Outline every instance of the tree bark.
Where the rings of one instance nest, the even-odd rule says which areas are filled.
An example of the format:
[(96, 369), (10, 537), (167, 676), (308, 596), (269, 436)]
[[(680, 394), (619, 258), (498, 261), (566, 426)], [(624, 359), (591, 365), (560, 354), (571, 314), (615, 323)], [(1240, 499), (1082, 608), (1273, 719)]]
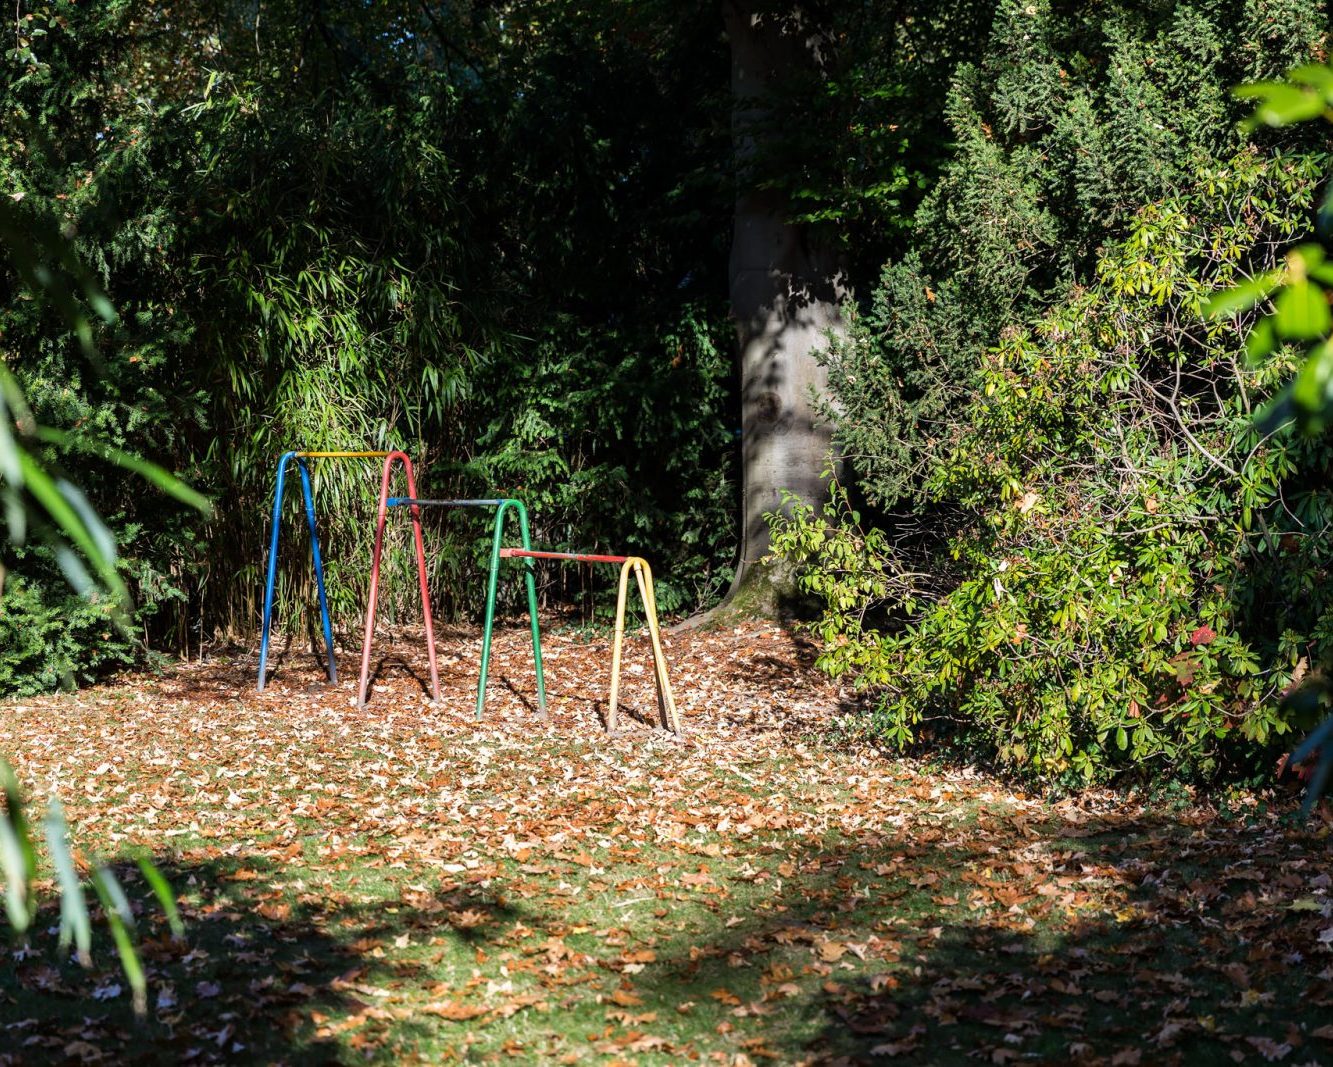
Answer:
[(840, 306), (845, 290), (836, 252), (803, 226), (790, 222), (790, 196), (781, 188), (770, 188), (761, 179), (777, 138), (788, 140), (793, 124), (810, 123), (816, 116), (790, 112), (781, 92), (785, 79), (817, 70), (826, 43), (799, 5), (766, 3), (762, 0), (724, 0), (724, 15), (732, 56), (732, 132), (738, 184), (729, 272), (731, 308), (737, 331), (741, 389), (743, 506), (741, 551), (736, 579), (724, 603), (772, 614), (791, 578), (779, 568), (759, 566), (771, 546), (765, 513), (781, 510), (783, 490), (816, 507), (824, 501), (828, 487), (821, 475), (830, 462), (831, 428), (820, 420), (811, 395), (826, 392), (827, 373), (814, 357), (831, 332), (845, 331)]

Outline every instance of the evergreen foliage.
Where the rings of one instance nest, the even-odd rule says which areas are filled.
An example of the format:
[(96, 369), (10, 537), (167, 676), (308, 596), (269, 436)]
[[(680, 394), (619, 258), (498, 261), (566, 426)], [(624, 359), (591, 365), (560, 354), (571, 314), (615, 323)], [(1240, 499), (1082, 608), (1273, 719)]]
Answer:
[(1090, 5), (1010, 0), (999, 5), (982, 54), (959, 67), (945, 106), (956, 149), (914, 219), (915, 237), (906, 253), (886, 266), (849, 343), (830, 354), (830, 388), (837, 401), (838, 441), (852, 462), (870, 499), (883, 508), (919, 505), (923, 473), (977, 382), (978, 355), (1008, 327), (1021, 322), (1091, 277), (1098, 248), (1124, 228), (1139, 207), (1185, 185), (1199, 164), (1226, 158), (1243, 144), (1237, 121), (1245, 111), (1227, 92), (1238, 81), (1277, 74), (1317, 51), (1326, 29), (1324, 6), (1316, 2), (1107, 3)]
[[(1281, 699), (1333, 654), (1321, 577), (1327, 564), (1327, 442), (1266, 439), (1255, 415), (1293, 369), (1291, 350), (1261, 371), (1246, 369), (1247, 316), (1222, 329), (1204, 324), (1205, 297), (1273, 269), (1282, 247), (1309, 227), (1319, 159), (1265, 156), (1271, 136), (1245, 151), (1244, 109), (1228, 90), (1324, 53), (1327, 20), (1322, 4), (1302, 3), (1000, 4), (983, 54), (959, 68), (946, 105), (957, 151), (917, 213), (915, 245), (886, 267), (849, 339), (828, 355), (839, 438), (874, 515), (863, 520), (850, 492), (839, 488), (825, 518), (803, 509), (777, 528), (776, 550), (806, 566), (804, 586), (823, 598), (824, 667), (876, 695), (871, 731), (900, 743), (957, 729), (1024, 773), (1096, 780), (1132, 767), (1204, 776), (1246, 765), (1292, 727), (1311, 726), (1312, 708)], [(1318, 135), (1285, 139), (1291, 151), (1322, 144)]]
[[(106, 636), (68, 590), (48, 549), (8, 550), (24, 576), (5, 591), (5, 625), (25, 638), (0, 645), (0, 666), (10, 692), (78, 680), (143, 653), (142, 639), (183, 650), (219, 632), (247, 634), (257, 621), (273, 462), (285, 448), (404, 447), (419, 460), (420, 483), (436, 495), (521, 495), (534, 507), (535, 537), (552, 548), (614, 547), (653, 555), (663, 574), (662, 607), (686, 613), (726, 588), (734, 546), (732, 401), (721, 276), (728, 210), (720, 179), (727, 150), (725, 48), (711, 20), (649, 9), (622, 26), (613, 5), (532, 4), (507, 14), (482, 6), (392, 4), (356, 9), (277, 3), (257, 12), (213, 3), (85, 5), (56, 0), (24, 9), (5, 87), (0, 181), (26, 224), (64, 228), (120, 313), (96, 334), (104, 359), (91, 363), (54, 309), (14, 293), (0, 303), (0, 348), (41, 423), (72, 428), (155, 459), (217, 495), (216, 519), (208, 523), (161, 499), (129, 491), (121, 471), (51, 443), (45, 461), (64, 464), (120, 536), (120, 568), (136, 598), (135, 627)], [(316, 470), (334, 611), (352, 629), (359, 623), (378, 473), (369, 466), (328, 464)], [(437, 606), (444, 613), (478, 609), (484, 524), (432, 515)], [(287, 538), (279, 624), (296, 629), (312, 591), (300, 536)], [(547, 603), (584, 601), (586, 575), (552, 568)], [(388, 582), (385, 617), (415, 617), (408, 583)], [(400, 528), (389, 542), (389, 570), (405, 560)]]
[[(402, 447), (419, 459), (420, 484), (439, 496), (521, 495), (533, 509), (535, 539), (552, 548), (620, 548), (654, 558), (663, 608), (686, 614), (727, 588), (735, 543), (737, 390), (731, 378), (726, 266), (734, 202), (727, 50), (716, 5), (553, 1), (358, 5), (44, 2), (22, 6), (0, 96), (0, 224), (64, 236), (98, 281), (119, 314), (70, 318), (60, 285), (38, 301), (11, 284), (0, 300), (0, 359), (38, 424), (70, 433), (20, 431), (40, 468), (79, 486), (116, 535), (116, 571), (137, 605), (119, 628), (114, 604), (70, 593), (68, 545), (11, 537), (0, 618), (0, 687), (15, 693), (86, 680), (157, 648), (187, 649), (216, 634), (248, 635), (257, 620), (273, 461), (286, 448)], [(808, 27), (817, 61), (783, 83), (740, 187), (775, 189), (820, 240), (837, 240), (860, 303), (851, 337), (827, 356), (840, 444), (857, 479), (825, 518), (800, 509), (776, 539), (827, 603), (825, 665), (878, 695), (877, 730), (901, 742), (961, 724), (1016, 767), (1097, 779), (1136, 764), (1211, 774), (1243, 763), (1297, 722), (1279, 697), (1328, 652), (1323, 441), (1262, 440), (1250, 417), (1293, 365), (1289, 350), (1258, 371), (1241, 358), (1252, 314), (1207, 323), (1199, 310), (1208, 294), (1275, 264), (1276, 247), (1302, 233), (1321, 163), (1301, 155), (1319, 134), (1246, 137), (1230, 85), (1274, 76), (1325, 48), (1326, 6), (1314, 0), (1110, 0), (1095, 4), (977, 0), (927, 12), (918, 5), (754, 3), (750, 9)], [(315, 469), (335, 614), (359, 623), (378, 471), (330, 463)], [(476, 611), (487, 528), (470, 515), (430, 515), (434, 587), (442, 613)], [(217, 498), (211, 520), (140, 487), (107, 447), (146, 456)], [(285, 544), (278, 622), (295, 634), (312, 593), (301, 535)], [(583, 570), (550, 568), (545, 606), (597, 607)], [(34, 290), (73, 268), (51, 246), (12, 278)], [(415, 618), (411, 582), (387, 582), (385, 618)], [(387, 567), (406, 568), (406, 529), (392, 525)]]
[(1296, 351), (1257, 370), (1245, 366), (1246, 321), (1205, 324), (1200, 311), (1211, 294), (1274, 264), (1276, 251), (1304, 230), (1326, 157), (1265, 158), (1248, 151), (1199, 173), (1189, 190), (1139, 210), (1126, 237), (1102, 252), (1091, 284), (1071, 289), (1048, 313), (1010, 331), (978, 361), (978, 392), (958, 413), (920, 489), (948, 538), (933, 551), (896, 543), (881, 531), (866, 531), (843, 493), (828, 518), (801, 507), (774, 532), (779, 552), (808, 566), (803, 585), (824, 599), (822, 666), (877, 696), (871, 730), (901, 745), (958, 726), (1017, 771), (1095, 781), (1130, 767), (1201, 777), (1246, 766), (1300, 721), (1280, 700), (1310, 669), (1333, 655), (1333, 604), (1327, 585), (1333, 454), (1326, 439), (1264, 436), (1253, 414), (1292, 372)]

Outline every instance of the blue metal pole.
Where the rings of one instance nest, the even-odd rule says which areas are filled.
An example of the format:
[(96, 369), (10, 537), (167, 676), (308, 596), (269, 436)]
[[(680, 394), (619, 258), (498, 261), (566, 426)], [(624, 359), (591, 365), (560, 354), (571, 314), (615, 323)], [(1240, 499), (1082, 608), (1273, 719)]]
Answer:
[(327, 656), (327, 671), (330, 683), (337, 683), (336, 666), (330, 615), (327, 601), (311, 482), (307, 466), (304, 459), (298, 457), (296, 461), (300, 475), (310, 536), (312, 557), (317, 584), (318, 596)]
[(291, 459), (295, 456), (295, 452), (286, 452), (279, 458), (272, 515), (270, 545), (266, 579), (257, 687), (260, 692), (264, 689), (270, 634), (280, 533), (280, 526), (286, 468)]

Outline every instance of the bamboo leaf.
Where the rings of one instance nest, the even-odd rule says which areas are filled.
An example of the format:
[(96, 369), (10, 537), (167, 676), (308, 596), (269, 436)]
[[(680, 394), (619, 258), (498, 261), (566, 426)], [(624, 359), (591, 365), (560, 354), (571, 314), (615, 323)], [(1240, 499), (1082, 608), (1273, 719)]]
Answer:
[(135, 858), (140, 869), (162, 908), (167, 919), (173, 936), (178, 939), (184, 936), (184, 925), (180, 917), (175, 895), (166, 879), (147, 856), (140, 856)]
[(47, 427), (39, 427), (35, 433), (38, 438), (49, 443), (93, 454), (140, 475), (152, 484), (177, 500), (208, 515), (212, 514), (213, 508), (210, 500), (164, 468), (133, 454), (98, 441), (91, 441), (69, 432)]
[(96, 540), (70, 504), (60, 492), (54, 480), (31, 456), (24, 452), (19, 457), (25, 485), (46, 510), (60, 531), (81, 550), (93, 567), (105, 588), (122, 604), (129, 602), (128, 592), (116, 571), (114, 555), (108, 556), (103, 554)]
[(36, 856), (17, 781), (9, 765), (0, 759), (0, 787), (5, 795), (6, 809), (0, 820), (0, 869), (5, 879), (6, 911), (10, 925), (18, 933), (26, 932), (35, 914), (35, 899), (32, 893), (32, 884), (36, 877)]
[(0, 816), (0, 871), (5, 881), (5, 906), (8, 923), (19, 934), (26, 931), (30, 922), (28, 903), (31, 886), (30, 873), (24, 860), (24, 853), (22, 831), (14, 823), (12, 808)]
[(1333, 743), (1333, 717), (1329, 717), (1319, 724), (1290, 755), (1288, 762), (1293, 765), (1301, 762), (1307, 758), (1326, 743)]
[(81, 884), (75, 869), (74, 862), (68, 839), (68, 828), (62, 806), (58, 800), (52, 800), (45, 821), (45, 835), (49, 853), (56, 872), (61, 898), (61, 916), (59, 942), (61, 949), (67, 948), (73, 942), (79, 962), (84, 967), (91, 967), (91, 923)]
[(127, 929), (134, 930), (137, 925), (131, 904), (121, 885), (112, 872), (105, 864), (100, 864), (97, 873), (104, 873), (106, 877), (102, 888), (106, 894), (106, 898), (102, 902), (105, 909), (109, 904), (120, 917)]
[(123, 890), (110, 869), (100, 865), (92, 874), (91, 882), (100, 902), (115, 944), (123, 972), (131, 987), (133, 1009), (137, 1017), (143, 1017), (147, 1011), (147, 989), (145, 973), (129, 932), (133, 917)]
[(78, 515), (89, 535), (103, 558), (114, 561), (117, 554), (117, 550), (114, 538), (84, 494), (76, 485), (63, 478), (56, 481), (56, 488)]
[(51, 546), (59, 569), (71, 587), (82, 596), (90, 596), (96, 588), (96, 582), (85, 566), (83, 560), (66, 544), (59, 542)]
[(0, 364), (0, 477), (16, 486), (22, 484), (22, 470), (19, 458), (20, 448), (10, 427), (11, 416), (7, 385), (8, 373)]
[(1330, 773), (1333, 769), (1333, 752), (1325, 751), (1315, 769), (1307, 785), (1306, 794), (1302, 807), (1303, 816), (1308, 817), (1319, 798), (1323, 795)]

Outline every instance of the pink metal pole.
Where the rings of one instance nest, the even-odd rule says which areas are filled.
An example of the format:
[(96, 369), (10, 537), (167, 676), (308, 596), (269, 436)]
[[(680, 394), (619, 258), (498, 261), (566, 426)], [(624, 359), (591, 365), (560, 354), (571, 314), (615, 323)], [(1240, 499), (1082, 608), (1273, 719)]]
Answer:
[[(410, 496), (417, 497), (411, 459), (403, 452), (397, 451), (386, 455), (378, 507), (376, 533), (372, 559), (371, 577), (358, 694), (358, 706), (364, 707), (368, 697), (369, 668), (376, 609), (382, 546), (386, 520), (389, 483), (394, 462), (400, 461), (405, 471)], [(440, 691), (426, 568), (419, 507), (413, 505), (411, 509), (414, 526), (414, 535), (433, 697), (437, 703), (440, 699)]]
[(387, 512), (388, 488), (394, 454), (390, 454), (385, 460), (382, 475), (382, 487), (379, 499), (376, 531), (372, 559), (371, 573), (358, 692), (358, 707), (364, 707), (367, 695), (372, 638), (376, 613), (378, 587), (383, 538)]
[[(433, 699), (438, 705), (441, 698), (431, 609), (429, 599), (429, 586), (425, 556), (420, 507), (414, 504), (409, 507), (413, 521), (420, 593), (422, 604)], [(410, 460), (404, 453), (402, 457), (410, 496), (417, 497), (413, 468)], [(381, 510), (386, 507), (386, 497), (382, 495)]]

